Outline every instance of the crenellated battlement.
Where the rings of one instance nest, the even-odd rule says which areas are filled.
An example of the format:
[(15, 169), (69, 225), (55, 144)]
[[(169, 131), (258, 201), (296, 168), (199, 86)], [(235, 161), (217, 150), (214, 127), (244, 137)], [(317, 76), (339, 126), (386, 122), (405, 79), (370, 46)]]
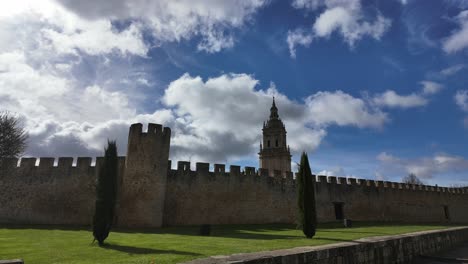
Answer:
[[(274, 179), (282, 179), (295, 182), (295, 178), (292, 172), (283, 172), (276, 170), (271, 174), (268, 169), (258, 168), (246, 166), (241, 169), (241, 166), (235, 165), (230, 165), (228, 172), (226, 169), (227, 165), (223, 164), (214, 164), (210, 167), (210, 163), (200, 162), (195, 162), (195, 170), (191, 170), (191, 161), (178, 161), (175, 169), (171, 169), (172, 160), (169, 160), (168, 173), (168, 177), (174, 177), (180, 175), (189, 175), (192, 177), (196, 177), (200, 175), (210, 174), (215, 180), (215, 176), (234, 177), (239, 177), (243, 178), (248, 177), (264, 177)], [(424, 185), (404, 184), (406, 183), (366, 179), (329, 176), (319, 175), (314, 175), (317, 184), (327, 184), (333, 187), (344, 187), (342, 186), (361, 188), (389, 189), (407, 191), (422, 192), (436, 192), (452, 194), (468, 194), (468, 188), (454, 188)]]
[(154, 138), (159, 137), (167, 140), (170, 139), (171, 133), (171, 129), (168, 127), (164, 127), (160, 124), (150, 123), (148, 124), (148, 128), (146, 132), (143, 131), (143, 124), (139, 123), (135, 123), (130, 126), (129, 134), (129, 138), (134, 138), (132, 139), (141, 138), (152, 137)]
[[(104, 157), (95, 157), (93, 163), (93, 158), (89, 157), (75, 157), (77, 158), (69, 157), (24, 157), (19, 159), (17, 158), (11, 158), (1, 159), (0, 166), (1, 169), (22, 169), (20, 170), (29, 169), (39, 169), (43, 170), (48, 169), (69, 169), (67, 168), (83, 169), (94, 168), (102, 164)], [(118, 156), (119, 162), (125, 162), (125, 156)]]
[(350, 178), (330, 176), (316, 175), (316, 182), (320, 184), (326, 184), (341, 185), (370, 188), (389, 189), (411, 191), (420, 192), (418, 191), (437, 192), (456, 194), (468, 194), (468, 189), (463, 187), (459, 188), (443, 187), (427, 185), (422, 185), (408, 184), (399, 182), (381, 181), (377, 181), (368, 179)]
[[(274, 179), (284, 179), (294, 181), (292, 172), (282, 172), (276, 169), (271, 175), (268, 169), (261, 168), (257, 169), (255, 167), (245, 166), (242, 170), (240, 165), (230, 165), (228, 172), (226, 169), (227, 166), (224, 164), (214, 164), (211, 167), (209, 163), (201, 162), (195, 162), (195, 170), (191, 170), (191, 162), (187, 161), (178, 161), (175, 169), (171, 169), (172, 160), (168, 160), (169, 167), (168, 175), (189, 174), (195, 176), (199, 174), (203, 174), (210, 173), (215, 176), (236, 177), (266, 177)], [(214, 168), (211, 171), (210, 168)]]

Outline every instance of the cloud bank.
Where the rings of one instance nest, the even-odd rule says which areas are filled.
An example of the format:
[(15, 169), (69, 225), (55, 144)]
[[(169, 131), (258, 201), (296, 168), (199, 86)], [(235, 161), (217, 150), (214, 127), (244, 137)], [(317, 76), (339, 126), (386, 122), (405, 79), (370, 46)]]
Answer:
[(401, 178), (411, 173), (422, 179), (430, 179), (437, 175), (452, 173), (458, 173), (466, 171), (468, 168), (468, 160), (460, 156), (453, 155), (442, 153), (435, 154), (431, 157), (424, 157), (412, 159), (404, 158), (400, 158), (382, 151), (377, 157), (377, 160), (381, 162), (381, 166), (379, 174), (383, 174), (387, 176), (401, 175)]

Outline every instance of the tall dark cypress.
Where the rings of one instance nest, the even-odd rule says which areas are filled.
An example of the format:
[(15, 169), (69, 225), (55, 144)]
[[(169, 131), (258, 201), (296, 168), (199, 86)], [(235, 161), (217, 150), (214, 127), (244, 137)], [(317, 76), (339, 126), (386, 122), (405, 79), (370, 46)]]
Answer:
[(96, 194), (95, 213), (93, 219), (93, 234), (95, 241), (96, 239), (101, 247), (104, 243), (104, 240), (108, 237), (113, 221), (115, 208), (117, 188), (118, 161), (116, 141), (108, 141), (108, 145), (105, 149), (104, 161), (99, 170), (98, 178), (97, 179)]
[(315, 192), (314, 187), (315, 183), (315, 179), (311, 172), (310, 168), (307, 154), (303, 151), (301, 158), (298, 175), (296, 180), (297, 184), (297, 188), (298, 216), (298, 221), (299, 225), (302, 229), (304, 234), (307, 238), (311, 238), (315, 235), (317, 222), (316, 219), (316, 215)]

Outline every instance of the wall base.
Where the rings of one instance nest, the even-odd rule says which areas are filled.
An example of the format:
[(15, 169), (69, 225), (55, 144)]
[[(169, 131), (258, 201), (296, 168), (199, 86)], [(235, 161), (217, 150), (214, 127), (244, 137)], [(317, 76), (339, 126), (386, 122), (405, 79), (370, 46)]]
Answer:
[(367, 264), (375, 263), (379, 264), (394, 263), (409, 263), (414, 258), (420, 255), (433, 253), (450, 248), (460, 243), (468, 240), (468, 227), (458, 227), (441, 230), (425, 231), (393, 236), (364, 238), (355, 241), (322, 246), (308, 247), (301, 247), (289, 249), (242, 254), (236, 254), (229, 256), (215, 256), (208, 258), (187, 262), (187, 264), (206, 264), (223, 263), (264, 264), (277, 263), (290, 264), (314, 263)]

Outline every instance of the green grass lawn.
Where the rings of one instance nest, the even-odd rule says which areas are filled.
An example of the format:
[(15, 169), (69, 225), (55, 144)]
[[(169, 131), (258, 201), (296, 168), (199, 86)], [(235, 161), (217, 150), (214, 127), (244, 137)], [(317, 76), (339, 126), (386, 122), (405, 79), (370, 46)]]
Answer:
[(96, 243), (92, 244), (92, 233), (85, 228), (81, 229), (66, 228), (50, 226), (0, 226), (0, 259), (9, 259), (20, 258), (24, 259), (26, 264), (37, 263), (176, 263), (193, 259), (207, 257), (213, 255), (223, 255), (235, 253), (289, 248), (308, 245), (319, 245), (349, 241), (365, 237), (399, 234), (424, 230), (441, 229), (449, 227), (441, 225), (397, 225), (373, 223), (356, 223), (354, 228), (342, 228), (337, 224), (325, 224), (319, 226), (316, 236), (312, 239), (305, 239), (301, 230), (296, 230), (294, 225), (221, 225), (212, 227), (212, 236), (208, 237), (197, 236), (198, 227), (175, 227), (147, 230), (113, 230), (106, 241), (107, 245), (100, 248)]

